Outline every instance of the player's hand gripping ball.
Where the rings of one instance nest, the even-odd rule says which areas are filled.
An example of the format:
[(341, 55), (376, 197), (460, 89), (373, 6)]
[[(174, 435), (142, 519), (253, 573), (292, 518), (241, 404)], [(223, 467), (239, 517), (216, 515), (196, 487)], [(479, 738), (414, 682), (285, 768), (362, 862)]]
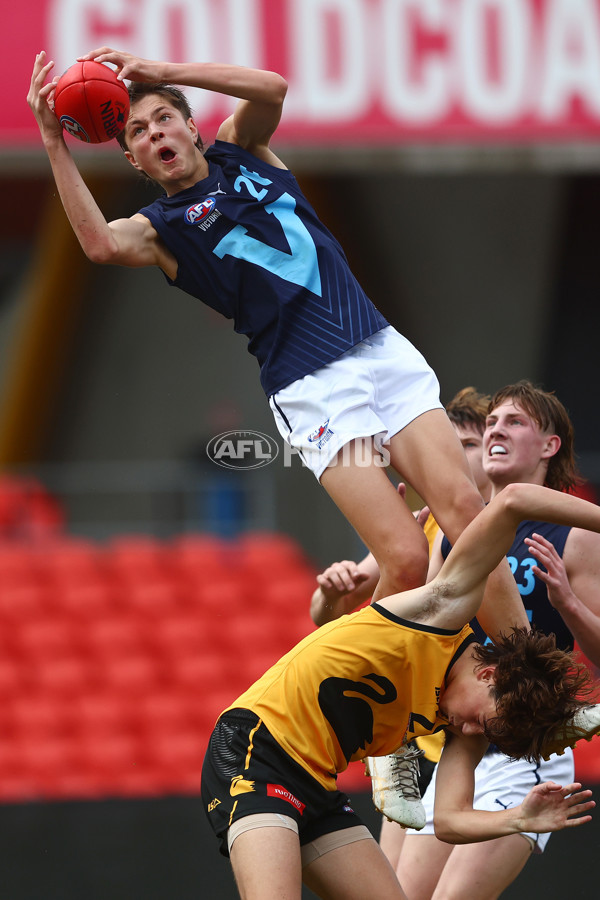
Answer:
[(61, 77), (56, 84), (54, 95), (54, 111), (64, 130), (77, 139), (90, 143), (99, 143), (108, 141), (115, 137), (125, 126), (129, 112), (129, 96), (125, 84), (117, 78), (115, 72), (106, 65), (92, 61), (75, 62)]

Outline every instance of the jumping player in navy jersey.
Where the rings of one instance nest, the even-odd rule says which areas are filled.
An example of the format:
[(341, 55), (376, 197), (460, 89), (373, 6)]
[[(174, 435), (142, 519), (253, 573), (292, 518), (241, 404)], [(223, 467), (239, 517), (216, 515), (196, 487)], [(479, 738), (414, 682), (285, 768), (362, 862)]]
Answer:
[[(463, 450), (440, 403), (438, 380), (419, 352), (389, 325), (355, 280), (340, 245), (319, 220), (290, 172), (269, 146), (282, 112), (287, 85), (279, 74), (227, 64), (153, 62), (104, 47), (79, 58), (114, 64), (119, 77), (130, 81), (131, 109), (121, 140), (128, 162), (164, 188), (165, 196), (129, 218), (107, 222), (77, 169), (52, 110), (54, 82), (45, 83), (54, 65), (43, 52), (36, 56), (28, 99), (38, 123), (61, 200), (85, 254), (93, 261), (134, 267), (157, 266), (169, 281), (230, 318), (259, 362), (261, 381), (281, 433), (316, 476), (377, 559), (380, 575), (375, 600), (425, 583), (429, 551), (423, 532), (388, 478), (384, 466), (388, 461), (428, 504), (440, 526), (453, 542), (482, 508), (482, 500), (473, 484)], [(214, 142), (205, 153), (185, 96), (173, 83), (238, 97), (233, 114), (220, 125)], [(493, 575), (481, 615), (489, 633), (527, 624), (505, 560)]]
[[(529, 619), (539, 632), (555, 635), (557, 646), (572, 651), (575, 639), (596, 666), (600, 659), (600, 537), (584, 529), (527, 520), (521, 522), (507, 557)], [(573, 430), (567, 411), (554, 395), (524, 381), (503, 388), (492, 397), (483, 438), (483, 468), (492, 484), (492, 496), (498, 495), (508, 484), (518, 482), (545, 485), (559, 491), (572, 490), (577, 481), (574, 459)], [(533, 852), (542, 854), (550, 836), (546, 833), (525, 832), (489, 842), (452, 848), (437, 839), (433, 832), (434, 777), (423, 798), (428, 820), (422, 832), (408, 831), (404, 837), (397, 872), (411, 900), (430, 900), (441, 897), (451, 900), (468, 895), (476, 900), (498, 897), (518, 875)], [(572, 749), (534, 764), (520, 760), (511, 760), (492, 747), (475, 769), (474, 804), (478, 809), (513, 808), (534, 784), (548, 780), (571, 780), (574, 776)], [(433, 563), (434, 572), (450, 552), (450, 543), (444, 538), (439, 559)], [(401, 842), (403, 837), (397, 825), (386, 823), (388, 843), (393, 832)]]

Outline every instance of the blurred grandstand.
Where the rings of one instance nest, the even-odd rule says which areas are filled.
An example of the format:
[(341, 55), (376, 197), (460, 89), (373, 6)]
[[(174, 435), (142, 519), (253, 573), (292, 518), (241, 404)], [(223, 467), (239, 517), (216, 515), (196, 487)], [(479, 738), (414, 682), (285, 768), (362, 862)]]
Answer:
[[(272, 533), (253, 532), (231, 541), (204, 534), (184, 534), (170, 540), (123, 534), (104, 543), (65, 535), (57, 524), (56, 506), (48, 496), (42, 506), (28, 481), (23, 487), (18, 529), (0, 539), (0, 801), (8, 801), (198, 793), (203, 752), (217, 715), (256, 677), (313, 627), (308, 614), (308, 600), (314, 588), (314, 571), (294, 540)], [(13, 482), (10, 496), (18, 494)]]

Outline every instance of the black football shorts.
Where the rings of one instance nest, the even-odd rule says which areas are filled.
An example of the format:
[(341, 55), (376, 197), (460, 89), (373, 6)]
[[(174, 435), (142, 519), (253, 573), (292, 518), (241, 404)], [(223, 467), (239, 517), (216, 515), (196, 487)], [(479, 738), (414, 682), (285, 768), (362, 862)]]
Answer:
[(219, 719), (211, 736), (204, 761), (202, 775), (202, 801), (211, 826), (221, 842), (220, 851), (227, 857), (227, 831), (232, 823), (246, 816), (258, 813), (273, 813), (288, 816), (297, 822), (301, 846), (326, 834), (363, 824), (351, 807), (347, 795), (339, 791), (328, 791), (282, 749), (256, 714), (244, 709), (236, 709), (227, 712)]

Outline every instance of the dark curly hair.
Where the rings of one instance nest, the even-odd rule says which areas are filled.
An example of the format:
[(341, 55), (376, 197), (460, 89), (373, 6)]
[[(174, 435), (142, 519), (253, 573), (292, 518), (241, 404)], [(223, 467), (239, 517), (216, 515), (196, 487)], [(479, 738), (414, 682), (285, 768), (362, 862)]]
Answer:
[[(181, 113), (185, 121), (193, 117), (192, 111), (187, 98), (180, 89), (171, 84), (163, 82), (146, 83), (131, 81), (128, 87), (129, 99), (131, 108), (138, 101), (147, 95), (154, 94), (160, 96)], [(117, 140), (123, 150), (128, 150), (125, 135), (125, 128), (117, 136)], [(195, 145), (200, 151), (205, 148), (199, 134)]]
[(474, 646), (474, 654), (479, 666), (496, 665), (493, 690), (499, 716), (487, 720), (485, 734), (488, 740), (509, 757), (539, 762), (551, 732), (584, 707), (592, 704), (595, 685), (587, 667), (577, 661), (572, 653), (558, 649), (554, 634), (546, 635), (537, 631), (524, 628), (513, 630), (492, 643)]

